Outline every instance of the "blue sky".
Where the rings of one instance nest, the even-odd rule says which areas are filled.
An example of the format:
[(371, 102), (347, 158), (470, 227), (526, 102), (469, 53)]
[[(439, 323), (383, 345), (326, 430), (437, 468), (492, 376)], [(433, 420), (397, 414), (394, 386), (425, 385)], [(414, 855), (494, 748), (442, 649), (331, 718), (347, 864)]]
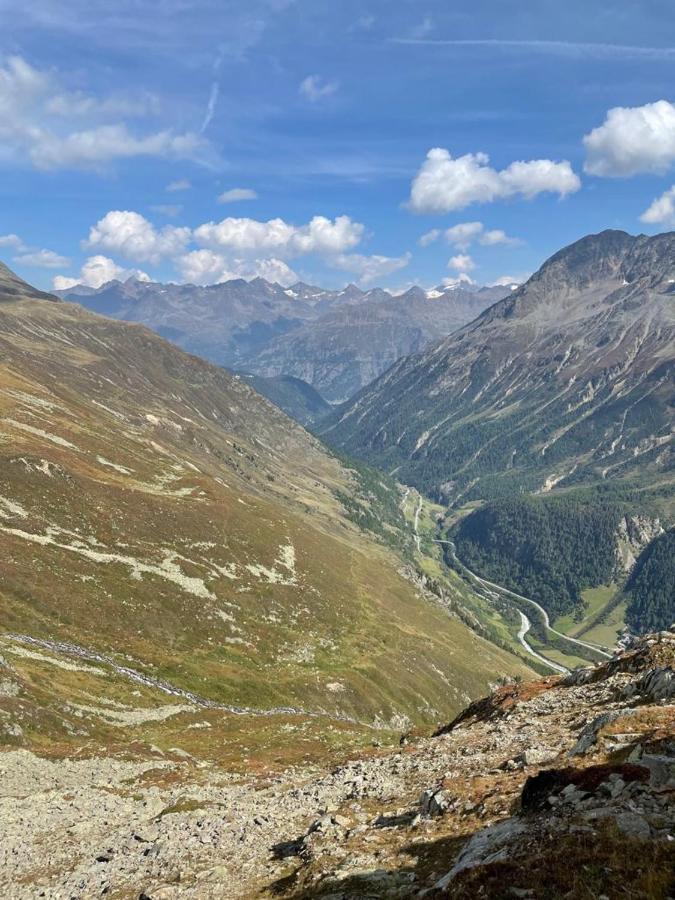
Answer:
[(483, 283), (530, 273), (552, 252), (582, 235), (608, 227), (652, 233), (675, 227), (675, 148), (675, 18), (666, 0), (514, 3), (507, 0), (359, 0), (248, 0), (244, 2), (102, 0), (0, 0), (0, 258), (41, 287), (143, 273), (154, 279), (212, 281), (259, 274), (289, 282), (298, 277), (332, 287), (351, 281), (400, 288), (414, 281), (428, 287), (459, 276)]

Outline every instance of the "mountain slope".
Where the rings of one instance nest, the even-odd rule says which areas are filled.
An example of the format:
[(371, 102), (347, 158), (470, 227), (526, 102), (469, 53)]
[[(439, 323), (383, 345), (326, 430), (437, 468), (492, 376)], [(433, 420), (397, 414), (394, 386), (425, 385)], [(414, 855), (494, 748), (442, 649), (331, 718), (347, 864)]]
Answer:
[[(84, 755), (58, 762), (26, 752), (0, 753), (0, 894), (12, 900), (28, 900), (42, 893), (49, 897), (236, 898), (404, 898), (420, 896), (499, 900), (509, 897), (665, 900), (672, 895), (674, 807), (672, 803), (675, 633), (651, 635), (598, 668), (522, 684), (508, 684), (472, 706), (432, 737), (411, 737), (395, 750), (373, 749), (327, 771), (301, 766), (274, 777), (237, 779), (203, 762), (208, 730), (202, 730), (195, 760), (168, 754), (141, 761), (122, 755), (102, 760)], [(300, 740), (297, 730), (287, 741)]]
[(611, 479), (634, 479), (642, 483), (672, 480), (673, 377), (675, 354), (675, 233), (646, 237), (610, 231), (584, 238), (550, 258), (527, 283), (459, 331), (420, 354), (401, 360), (324, 426), (323, 434), (331, 444), (396, 472), (398, 478), (448, 500), (492, 497), (521, 490), (548, 491), (554, 486)]
[(0, 302), (10, 302), (27, 299), (57, 301), (57, 297), (53, 295), (39, 290), (33, 287), (21, 279), (4, 264), (0, 261)]
[(266, 376), (292, 374), (314, 385), (326, 399), (334, 403), (344, 401), (385, 371), (403, 356), (420, 350), (433, 340), (452, 332), (473, 319), (493, 302), (502, 297), (508, 289), (485, 288), (475, 291), (456, 289), (428, 293), (418, 288), (413, 288), (396, 297), (380, 290), (374, 290), (353, 302), (336, 305), (315, 321), (308, 322), (270, 341), (248, 360), (247, 365), (251, 370)]
[[(382, 536), (398, 546), (407, 540), (397, 518), (398, 490), (375, 474), (364, 477), (329, 454), (323, 446), (238, 378), (179, 350), (142, 327), (107, 320), (68, 303), (9, 299), (0, 305), (0, 489), (2, 659), (12, 659), (25, 675), (33, 711), (0, 726), (0, 741), (78, 746), (85, 740), (108, 740), (109, 723), (87, 674), (73, 679), (71, 663), (40, 660), (45, 651), (86, 658), (114, 674), (110, 702), (131, 704), (127, 669), (139, 674), (155, 693), (158, 683), (185, 694), (196, 718), (205, 703), (278, 714), (324, 716), (323, 734), (346, 724), (400, 728), (405, 721), (436, 721), (439, 712), (458, 708), (497, 675), (527, 670), (519, 661), (482, 640), (398, 575), (402, 559), (373, 534), (361, 533), (351, 519), (374, 520)], [(44, 642), (36, 660), (26, 649), (26, 638)], [(218, 714), (217, 729), (235, 729), (226, 710)], [(152, 744), (191, 738), (183, 727), (183, 737), (154, 735)], [(44, 695), (45, 676), (51, 678), (51, 691)]]
[(241, 372), (241, 376), (259, 393), (263, 395), (293, 419), (306, 427), (325, 418), (332, 409), (331, 405), (307, 382), (289, 375), (281, 375), (273, 377), (267, 377)]

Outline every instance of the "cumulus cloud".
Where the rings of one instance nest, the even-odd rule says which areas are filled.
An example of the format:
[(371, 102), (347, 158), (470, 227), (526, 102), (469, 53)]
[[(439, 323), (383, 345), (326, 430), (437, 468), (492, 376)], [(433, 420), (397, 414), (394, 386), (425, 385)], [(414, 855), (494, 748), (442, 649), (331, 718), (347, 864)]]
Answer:
[(466, 273), (475, 269), (476, 265), (471, 256), (466, 254), (459, 254), (450, 258), (448, 262), (448, 268), (453, 269), (457, 271)]
[(387, 276), (407, 266), (412, 257), (409, 252), (399, 257), (390, 257), (379, 255), (341, 254), (327, 262), (333, 267), (357, 275), (359, 283), (363, 285), (370, 284), (377, 280)]
[(233, 202), (253, 200), (257, 199), (258, 195), (255, 190), (244, 188), (233, 188), (220, 194), (218, 198), (218, 202), (224, 204)]
[(439, 229), (433, 229), (422, 236), (418, 242), (421, 246), (427, 246), (442, 237), (451, 245), (464, 252), (476, 241), (484, 246), (504, 245), (515, 246), (521, 243), (520, 239), (508, 236), (502, 229), (486, 230), (482, 222), (475, 221), (457, 224), (443, 231)]
[(25, 246), (20, 237), (12, 233), (0, 237), (0, 247), (8, 247), (18, 251), (25, 249)]
[(40, 249), (26, 252), (14, 257), (14, 262), (20, 264), (33, 267), (44, 268), (63, 268), (70, 265), (70, 260), (54, 251), (47, 249)]
[(650, 224), (655, 224), (664, 225), (667, 227), (675, 227), (675, 186), (673, 186), (659, 197), (655, 199), (649, 207), (640, 217), (641, 221)]
[(675, 163), (675, 106), (665, 99), (639, 107), (617, 107), (609, 110), (604, 123), (590, 132), (583, 138), (587, 156), (584, 168), (589, 174), (605, 177), (628, 177), (643, 173), (663, 174)]
[(146, 273), (136, 269), (126, 269), (118, 265), (111, 259), (102, 255), (97, 255), (88, 258), (83, 265), (79, 277), (56, 276), (53, 280), (53, 289), (58, 290), (67, 290), (79, 285), (83, 285), (94, 288), (98, 288), (112, 280), (124, 281), (130, 278), (135, 278), (141, 281), (151, 281), (150, 277)]
[(462, 250), (466, 250), (483, 231), (485, 226), (480, 222), (477, 221), (473, 222), (460, 223), (447, 229), (443, 234), (447, 242)]
[(315, 216), (306, 225), (296, 226), (278, 218), (267, 221), (260, 221), (248, 218), (238, 218), (228, 217), (217, 223), (211, 222), (202, 225), (195, 229), (194, 238), (202, 246), (242, 253), (271, 252), (281, 257), (290, 257), (312, 253), (323, 255), (335, 255), (353, 248), (361, 241), (365, 230), (363, 225), (353, 221), (347, 216), (339, 216), (332, 220), (322, 216)]
[(520, 285), (529, 279), (530, 274), (521, 274), (516, 276), (508, 275), (503, 275), (488, 284), (489, 287), (507, 286)]
[(314, 74), (306, 77), (301, 83), (299, 87), (299, 93), (311, 102), (316, 102), (334, 94), (339, 90), (339, 81), (328, 81), (324, 79), (319, 75)]
[(485, 246), (493, 246), (498, 245), (515, 246), (521, 244), (521, 240), (518, 238), (510, 237), (501, 229), (492, 229), (484, 232), (479, 239), (479, 243)]
[[(171, 260), (184, 280), (199, 284), (217, 283), (236, 278), (261, 278), (289, 285), (300, 279), (286, 261), (296, 257), (314, 255), (330, 267), (354, 274), (362, 284), (369, 283), (407, 266), (411, 258), (410, 252), (398, 257), (353, 253), (365, 235), (365, 227), (348, 216), (339, 216), (334, 219), (316, 215), (308, 223), (296, 225), (279, 218), (263, 221), (250, 218), (227, 217), (218, 222), (206, 222), (194, 229), (169, 225), (159, 228), (135, 211), (111, 210), (91, 228), (83, 247), (99, 249), (137, 262), (156, 264), (163, 260)], [(126, 272), (107, 257), (92, 257), (98, 267), (95, 274), (92, 263), (79, 279), (59, 278), (60, 287), (83, 282), (91, 285), (122, 276), (113, 272)]]
[(465, 272), (460, 274), (456, 277), (449, 277), (442, 280), (442, 285), (447, 288), (476, 285), (476, 282)]
[(517, 196), (531, 199), (543, 192), (549, 192), (564, 196), (578, 190), (582, 184), (568, 161), (556, 162), (546, 159), (514, 162), (500, 172), (489, 165), (489, 157), (483, 153), (470, 153), (454, 159), (447, 149), (435, 148), (430, 151), (412, 183), (408, 207), (415, 213), (444, 213), (464, 208), (474, 203), (486, 203)]
[(159, 263), (161, 259), (174, 257), (183, 251), (190, 239), (191, 233), (189, 228), (168, 225), (161, 229), (157, 229), (144, 217), (137, 212), (116, 210), (108, 212), (91, 230), (85, 246), (89, 248), (99, 248), (116, 253), (134, 261), (155, 264)]
[(147, 116), (155, 113), (155, 100), (144, 94), (138, 98), (98, 97), (80, 92), (68, 92), (61, 87), (59, 72), (38, 70), (20, 56), (11, 56), (0, 70), (0, 158), (22, 163), (28, 161), (40, 169), (77, 168), (99, 168), (117, 159), (139, 156), (153, 156), (178, 159), (198, 159), (209, 147), (201, 136), (190, 133), (176, 134), (169, 130), (132, 132), (124, 120), (123, 116)]
[(283, 261), (275, 258), (248, 260), (229, 260), (221, 254), (207, 249), (193, 250), (177, 259), (177, 267), (186, 281), (195, 284), (207, 284), (220, 283), (238, 278), (250, 279), (258, 277), (287, 286), (298, 281), (298, 275)]
[(418, 241), (419, 246), (424, 247), (430, 246), (430, 245), (438, 240), (442, 233), (441, 229), (432, 229), (421, 236)]

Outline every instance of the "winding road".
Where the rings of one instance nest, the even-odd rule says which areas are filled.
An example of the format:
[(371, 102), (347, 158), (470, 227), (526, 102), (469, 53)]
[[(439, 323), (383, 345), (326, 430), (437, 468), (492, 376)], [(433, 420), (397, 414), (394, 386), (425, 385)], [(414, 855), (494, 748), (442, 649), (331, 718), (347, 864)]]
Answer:
[(527, 642), (525, 638), (531, 627), (531, 623), (527, 616), (520, 610), (518, 610), (521, 618), (521, 626), (517, 635), (517, 639), (527, 652), (548, 666), (561, 673), (567, 673), (569, 669), (550, 660), (537, 653)]
[[(492, 589), (533, 606), (541, 615), (546, 629), (558, 637), (596, 653), (608, 659), (612, 659), (612, 654), (598, 647), (567, 635), (551, 627), (549, 616), (545, 609), (537, 602), (502, 586), (483, 578), (471, 570), (457, 557), (455, 544), (451, 540), (437, 540), (433, 542), (449, 547), (453, 561), (458, 564), (474, 579), (486, 589)], [(529, 626), (524, 633), (517, 635), (520, 642), (528, 647), (531, 654), (541, 659), (543, 658), (528, 646), (524, 639), (525, 634), (529, 631)], [(554, 668), (561, 670), (560, 666), (550, 660), (546, 659), (546, 663)]]

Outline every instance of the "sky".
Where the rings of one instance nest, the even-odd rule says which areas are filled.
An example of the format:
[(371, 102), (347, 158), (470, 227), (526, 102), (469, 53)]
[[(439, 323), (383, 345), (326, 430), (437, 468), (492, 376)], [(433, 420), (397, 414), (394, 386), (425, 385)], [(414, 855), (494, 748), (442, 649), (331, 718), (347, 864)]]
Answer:
[(66, 288), (81, 281), (95, 287), (114, 277), (202, 283), (260, 276), (288, 285), (299, 279), (335, 289), (351, 282), (400, 290), (415, 282), (425, 287), (469, 279), (481, 284), (523, 279), (561, 246), (608, 227), (651, 234), (675, 228), (675, 21), (670, 0), (518, 1), (506, 0), (183, 0), (0, 0), (0, 259), (39, 288)]

